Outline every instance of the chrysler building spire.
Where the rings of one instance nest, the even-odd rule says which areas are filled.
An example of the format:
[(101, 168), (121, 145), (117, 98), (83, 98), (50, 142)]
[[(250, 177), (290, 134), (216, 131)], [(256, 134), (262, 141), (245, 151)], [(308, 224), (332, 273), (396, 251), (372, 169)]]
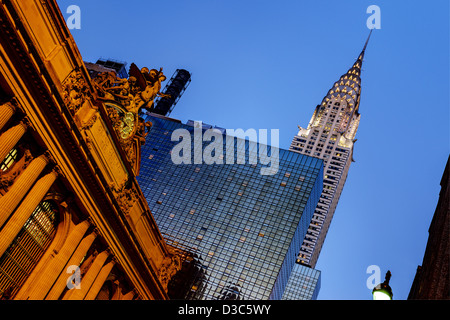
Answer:
[(344, 102), (347, 107), (337, 130), (340, 134), (344, 134), (348, 138), (353, 135), (346, 135), (346, 133), (350, 133), (352, 127), (351, 122), (354, 117), (359, 118), (359, 106), (361, 90), (361, 70), (366, 48), (372, 32), (372, 29), (358, 58), (349, 70), (339, 78), (323, 99), (320, 105), (317, 106), (310, 123), (308, 129), (317, 126), (320, 122), (329, 102), (336, 99)]

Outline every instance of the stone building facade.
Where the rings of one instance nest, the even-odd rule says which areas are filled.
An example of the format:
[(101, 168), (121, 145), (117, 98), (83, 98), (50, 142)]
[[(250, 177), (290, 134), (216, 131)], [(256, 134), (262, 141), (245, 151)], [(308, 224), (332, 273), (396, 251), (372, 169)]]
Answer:
[(165, 78), (161, 71), (132, 66), (129, 79), (121, 79), (113, 72), (102, 73), (92, 80), (55, 0), (6, 0), (0, 2), (0, 284), (0, 299), (54, 300), (59, 299), (168, 299), (167, 286), (171, 278), (182, 266), (181, 254), (165, 243), (136, 180), (139, 173), (140, 147), (151, 124), (143, 122), (138, 116), (140, 108), (151, 106)]

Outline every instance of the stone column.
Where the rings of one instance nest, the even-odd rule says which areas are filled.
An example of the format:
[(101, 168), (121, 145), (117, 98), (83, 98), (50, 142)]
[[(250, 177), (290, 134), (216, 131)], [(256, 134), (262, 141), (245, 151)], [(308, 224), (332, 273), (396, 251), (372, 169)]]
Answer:
[(17, 143), (21, 138), (23, 136), (27, 129), (27, 125), (23, 122), (21, 122), (21, 123), (9, 129), (0, 136), (0, 162), (2, 162), (11, 150)]
[[(72, 274), (67, 273), (68, 268), (71, 266), (78, 266), (83, 258), (87, 253), (92, 244), (96, 237), (96, 233), (91, 233), (83, 239), (76, 249), (72, 256), (66, 264), (57, 280), (45, 298), (45, 300), (57, 300), (61, 295), (67, 285), (68, 279), (72, 277)], [(79, 291), (82, 289), (75, 289), (75, 288), (70, 291)]]
[(43, 270), (41, 274), (32, 287), (29, 294), (24, 296), (31, 300), (43, 300), (46, 295), (49, 291), (59, 275), (76, 249), (90, 225), (88, 221), (83, 221), (75, 226), (75, 228), (70, 232), (61, 249)]
[(66, 300), (83, 300), (86, 295), (90, 289), (95, 280), (102, 268), (108, 257), (108, 251), (103, 251), (95, 257), (94, 261), (86, 273), (81, 280), (80, 287), (81, 285), (81, 289), (73, 289), (67, 292), (63, 299)]
[(16, 108), (14, 106), (11, 102), (8, 102), (0, 106), (0, 131), (3, 127), (6, 123), (7, 123), (14, 113)]
[(25, 198), (17, 209), (13, 214), (0, 232), (0, 256), (4, 255), (3, 254), (23, 227), (32, 214), (49, 190), (52, 185), (57, 178), (57, 173), (53, 171), (39, 179)]
[(19, 176), (14, 182), (14, 183), (7, 193), (0, 198), (0, 228), (9, 217), (26, 194), (30, 189), (45, 167), (48, 163), (48, 159), (43, 155), (41, 156), (31, 161), (31, 162), (23, 172)]
[(94, 300), (97, 296), (103, 285), (110, 273), (115, 263), (114, 261), (111, 261), (103, 267), (89, 290), (89, 291), (85, 297), (85, 300)]

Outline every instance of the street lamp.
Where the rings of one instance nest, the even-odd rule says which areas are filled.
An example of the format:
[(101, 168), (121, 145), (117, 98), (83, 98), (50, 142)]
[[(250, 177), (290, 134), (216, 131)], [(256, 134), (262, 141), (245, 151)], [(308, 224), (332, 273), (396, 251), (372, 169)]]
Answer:
[(388, 270), (385, 277), (385, 281), (382, 283), (375, 286), (372, 292), (373, 298), (373, 300), (392, 300), (393, 295), (391, 287), (389, 285), (389, 281), (391, 277), (391, 272)]

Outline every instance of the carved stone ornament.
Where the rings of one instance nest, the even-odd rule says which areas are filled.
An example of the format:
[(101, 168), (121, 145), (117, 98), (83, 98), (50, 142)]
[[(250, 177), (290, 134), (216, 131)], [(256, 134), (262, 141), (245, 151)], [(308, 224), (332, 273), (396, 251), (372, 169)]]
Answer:
[(18, 176), (24, 171), (31, 161), (32, 161), (33, 157), (31, 153), (28, 149), (25, 149), (23, 156), (8, 170), (6, 171), (0, 171), (0, 189), (7, 189), (12, 186), (12, 185)]
[[(141, 109), (152, 110), (154, 101), (157, 96), (168, 96), (161, 93), (161, 82), (166, 80), (161, 68), (160, 70), (143, 68), (140, 71), (134, 63), (132, 63), (129, 72), (130, 75), (128, 79), (119, 78), (115, 72), (111, 71), (100, 73), (92, 80), (92, 85), (95, 90), (95, 95), (97, 99), (103, 101), (104, 105), (120, 144), (126, 155), (128, 161), (131, 165), (136, 176), (139, 174), (140, 160), (140, 146), (145, 143), (145, 137), (149, 132), (152, 125), (151, 122), (146, 122), (138, 116)], [(80, 73), (75, 72), (69, 76), (65, 83), (65, 96), (66, 102), (73, 115), (82, 107), (88, 91), (83, 79)], [(81, 129), (88, 129), (96, 121), (96, 117), (92, 115), (92, 118), (84, 117), (81, 123)], [(82, 114), (85, 107), (78, 113)]]
[(112, 183), (110, 186), (115, 196), (115, 198), (121, 209), (125, 214), (129, 214), (129, 213), (131, 209), (134, 205), (137, 200), (138, 197), (137, 190), (136, 190), (132, 188), (126, 188), (126, 186), (121, 187), (120, 189), (116, 189)]
[(139, 118), (139, 113), (142, 108), (149, 110), (153, 108), (154, 99), (158, 96), (168, 96), (161, 93), (161, 83), (167, 79), (162, 71), (162, 67), (158, 72), (155, 68), (150, 70), (145, 67), (139, 70), (137, 66), (133, 63), (130, 68), (130, 75), (128, 79), (119, 78), (114, 72), (104, 72), (97, 75), (93, 80), (93, 84), (99, 98), (107, 103), (113, 101), (117, 104), (106, 104), (110, 116), (119, 137), (124, 140), (130, 139), (135, 135), (146, 136), (146, 129), (151, 126), (143, 124), (143, 120)]
[(164, 260), (161, 266), (158, 271), (158, 277), (162, 285), (166, 291), (167, 293), (169, 282), (176, 273), (181, 269), (182, 261), (180, 256), (176, 254), (174, 254), (164, 259)]
[(63, 89), (62, 95), (65, 103), (67, 107), (70, 111), (72, 115), (75, 115), (76, 113), (81, 107), (86, 99), (90, 94), (88, 85), (85, 80), (82, 73), (78, 70), (74, 70), (64, 81), (62, 85)]
[(96, 121), (98, 117), (98, 115), (97, 113), (95, 114), (89, 118), (86, 122), (82, 123), (81, 128), (83, 130), (84, 130), (88, 129), (92, 127)]

